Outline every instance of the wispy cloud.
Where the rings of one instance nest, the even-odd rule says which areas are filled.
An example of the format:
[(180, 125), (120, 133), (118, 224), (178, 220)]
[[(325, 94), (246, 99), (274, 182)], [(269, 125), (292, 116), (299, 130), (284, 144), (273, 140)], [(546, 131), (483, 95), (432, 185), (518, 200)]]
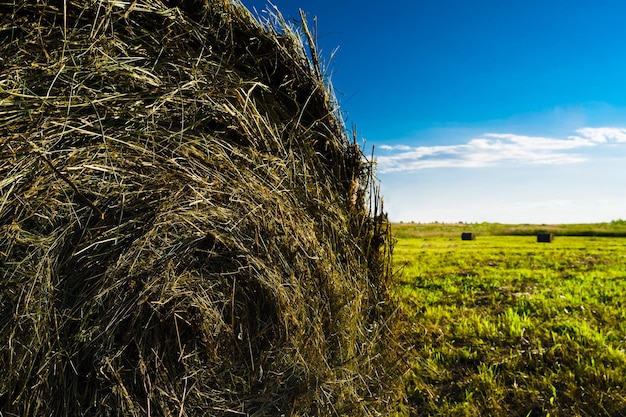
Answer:
[(376, 158), (379, 171), (383, 173), (447, 167), (470, 168), (496, 166), (506, 164), (526, 165), (537, 164), (566, 164), (582, 162), (588, 159), (581, 153), (583, 149), (595, 147), (610, 143), (626, 143), (626, 129), (622, 128), (602, 127), (604, 128), (581, 128), (573, 135), (563, 138), (494, 133), (489, 133), (470, 139), (467, 143), (454, 145), (413, 147), (405, 145), (384, 145), (379, 148), (385, 153)]
[(603, 128), (582, 128), (577, 131), (580, 135), (596, 143), (604, 143), (612, 141), (619, 142), (626, 142), (626, 129), (622, 128), (614, 128), (607, 127)]

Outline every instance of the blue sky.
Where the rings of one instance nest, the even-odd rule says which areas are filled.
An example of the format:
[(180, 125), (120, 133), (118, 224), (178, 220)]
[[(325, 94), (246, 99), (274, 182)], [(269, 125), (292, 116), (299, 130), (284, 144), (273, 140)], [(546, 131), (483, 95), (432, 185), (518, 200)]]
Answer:
[[(318, 45), (349, 129), (355, 124), (358, 138), (365, 142), (366, 153), (375, 145), (377, 168), (386, 210), (392, 221), (539, 223), (601, 222), (626, 218), (626, 138), (626, 24), (626, 2), (594, 0), (574, 1), (464, 1), (460, 0), (373, 2), (310, 0), (274, 0), (274, 4), (287, 19), (299, 19), (299, 8), (308, 13), (310, 24), (316, 16)], [(241, 1), (263, 17), (267, 1), (245, 0)]]

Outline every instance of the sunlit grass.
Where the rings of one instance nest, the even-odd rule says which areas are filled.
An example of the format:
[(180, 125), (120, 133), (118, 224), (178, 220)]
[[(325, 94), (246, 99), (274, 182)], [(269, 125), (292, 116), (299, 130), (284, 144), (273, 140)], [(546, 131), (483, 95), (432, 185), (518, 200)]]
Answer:
[(559, 416), (626, 415), (626, 238), (557, 236), (553, 243), (537, 243), (535, 235), (493, 235), (486, 225), (475, 241), (461, 241), (459, 226), (451, 231), (440, 225), (421, 234), (413, 225), (410, 233), (396, 225), (395, 269), (399, 270), (394, 290), (407, 316), (407, 341), (411, 347), (410, 367), (405, 378), (412, 415), (421, 416)]

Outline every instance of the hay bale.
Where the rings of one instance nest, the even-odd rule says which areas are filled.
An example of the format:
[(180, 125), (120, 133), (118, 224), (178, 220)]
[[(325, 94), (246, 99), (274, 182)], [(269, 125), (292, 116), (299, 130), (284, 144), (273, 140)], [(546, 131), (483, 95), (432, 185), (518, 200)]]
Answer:
[(346, 132), (330, 88), (322, 77), (317, 58), (309, 59), (301, 37), (281, 20), (259, 24), (241, 4), (227, 0), (195, 1), (27, 0), (0, 5), (0, 332), (0, 411), (5, 415), (123, 416), (288, 415), (387, 415), (393, 407), (393, 351), (389, 350), (391, 309), (387, 291), (390, 264), (389, 227), (381, 206), (370, 165)]
[(474, 232), (462, 232), (461, 240), (475, 240), (476, 238), (476, 237)]
[(554, 238), (554, 234), (552, 233), (538, 233), (537, 236), (537, 242), (544, 243), (549, 243), (553, 242)]

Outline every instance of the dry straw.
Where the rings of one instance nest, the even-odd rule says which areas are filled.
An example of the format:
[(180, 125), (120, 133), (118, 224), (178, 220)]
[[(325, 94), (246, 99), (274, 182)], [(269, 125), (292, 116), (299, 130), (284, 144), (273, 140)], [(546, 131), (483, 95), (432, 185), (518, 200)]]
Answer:
[(394, 407), (394, 361), (388, 292), (390, 243), (370, 165), (346, 132), (305, 23), (300, 33), (286, 25), (277, 11), (261, 24), (239, 3), (227, 0), (183, 1), (137, 0), (5, 0), (0, 3), (0, 364), (0, 412), (2, 416), (88, 416), (388, 415)]

